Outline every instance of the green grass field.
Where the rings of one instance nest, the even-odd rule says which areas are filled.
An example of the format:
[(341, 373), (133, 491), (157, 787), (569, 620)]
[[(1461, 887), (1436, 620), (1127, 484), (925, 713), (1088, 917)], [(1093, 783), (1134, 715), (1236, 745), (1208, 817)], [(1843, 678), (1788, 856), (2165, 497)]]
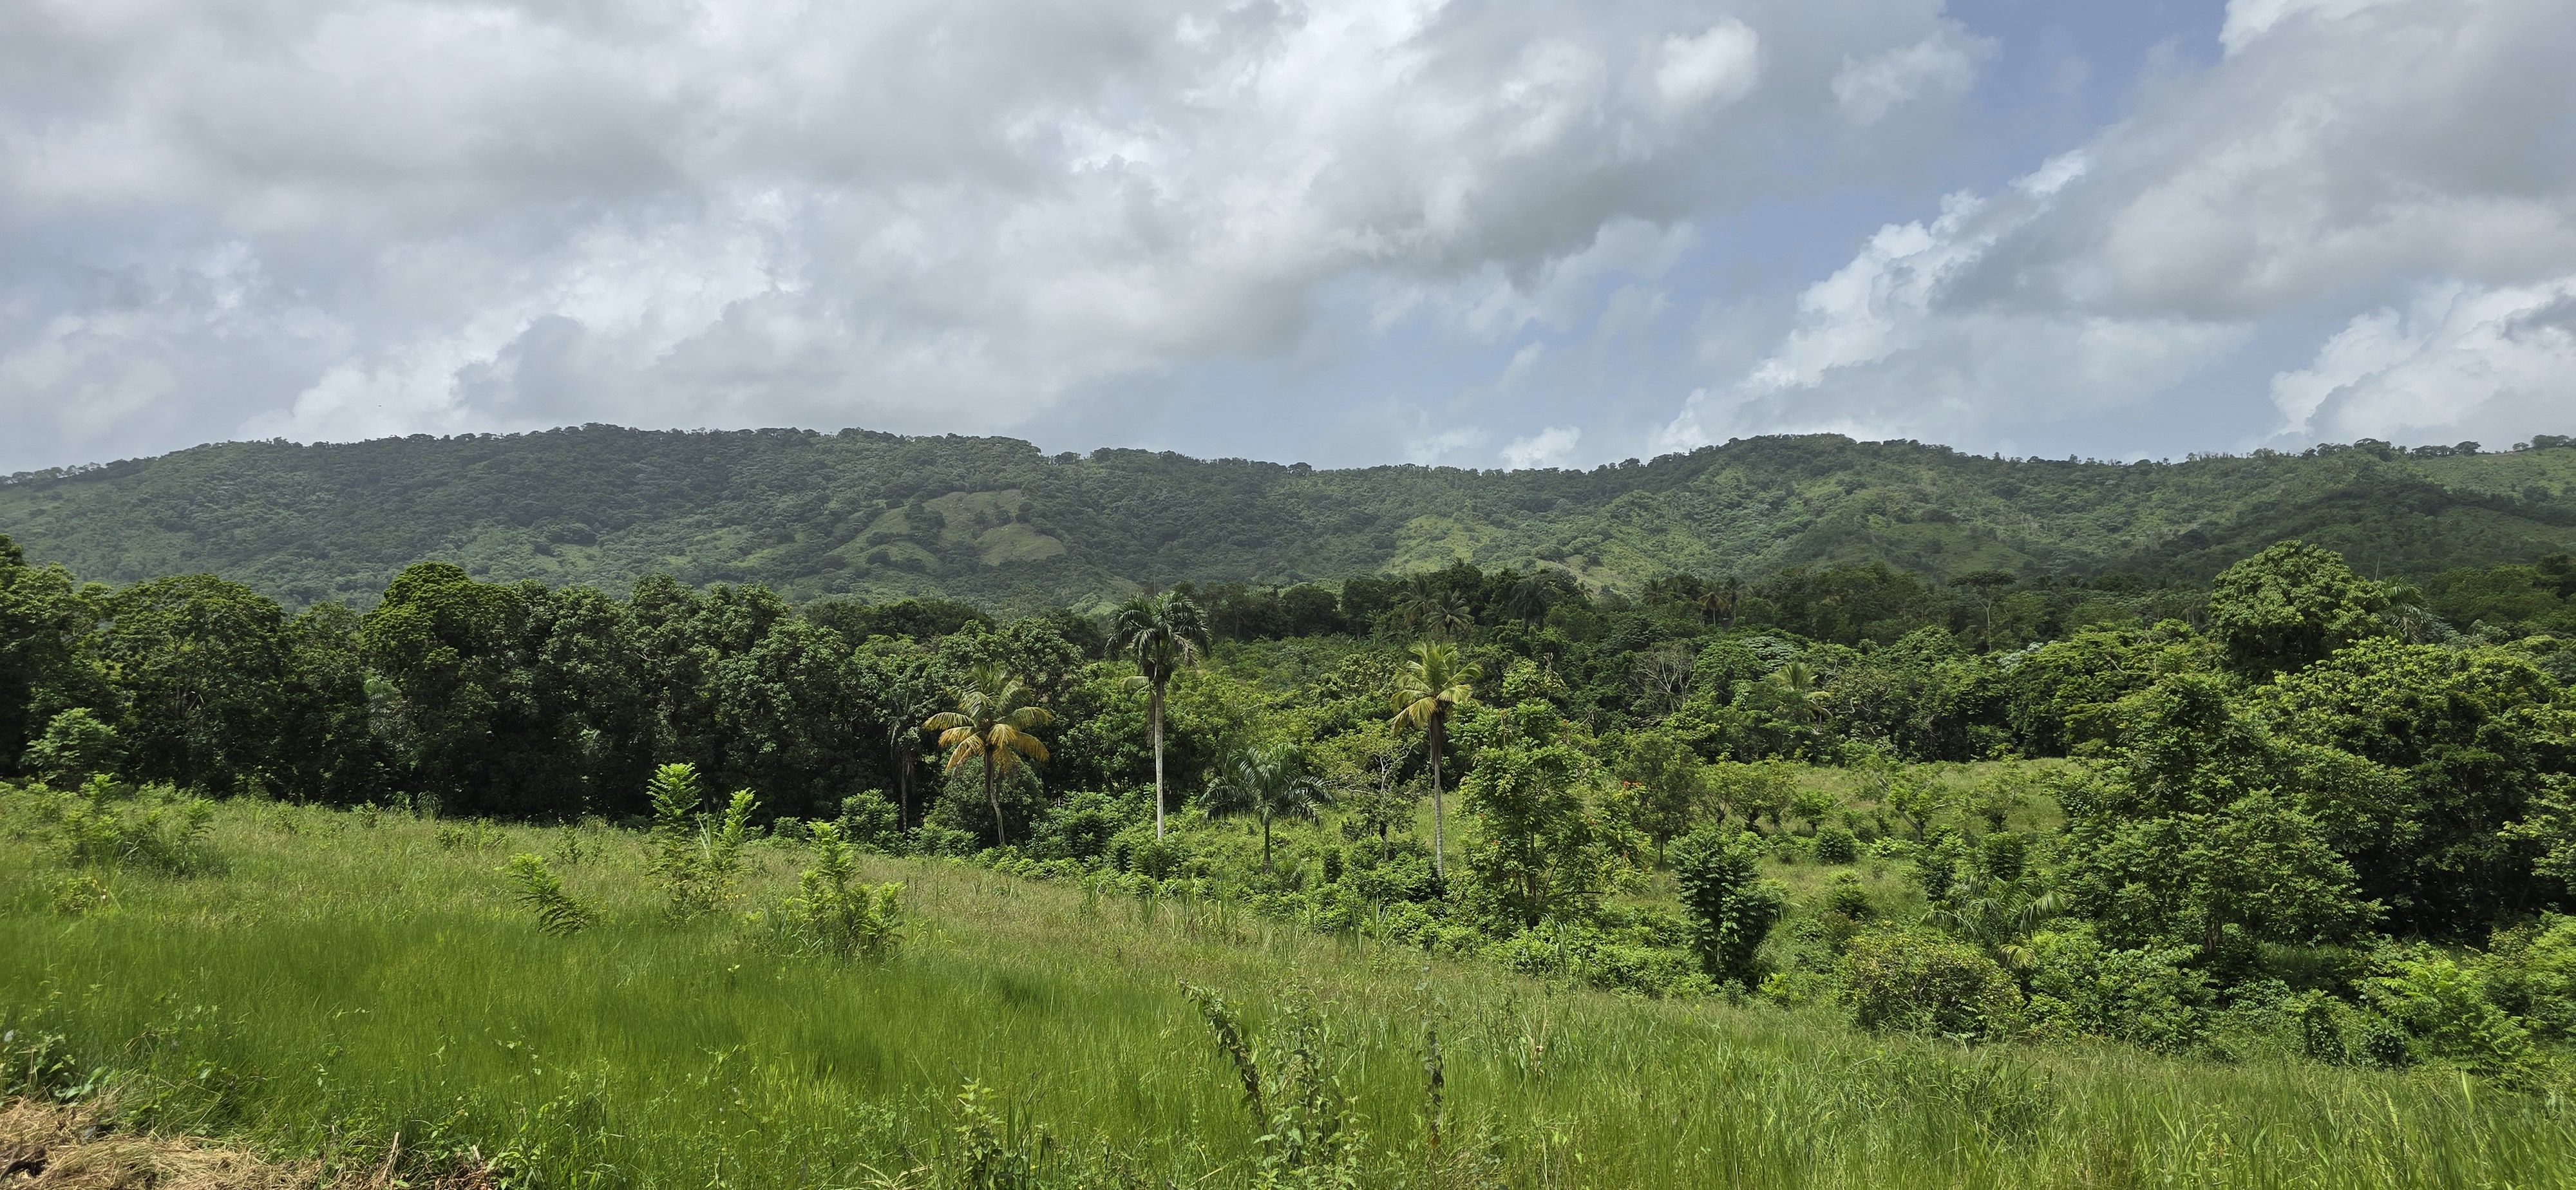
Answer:
[[(65, 870), (29, 839), (0, 839), (0, 998), (15, 1081), (58, 1055), (44, 1082), (57, 1093), (108, 1092), (135, 1126), (231, 1137), (264, 1151), (371, 1169), (399, 1133), (415, 1169), (475, 1152), (523, 1185), (662, 1187), (1259, 1184), (1256, 1141), (1233, 1068), (1181, 984), (1211, 986), (1243, 1009), (1256, 1039), (1277, 1035), (1283, 1013), (1308, 1005), (1363, 1142), (1359, 1186), (2553, 1186), (2576, 1180), (2576, 1121), (2565, 1102), (2501, 1093), (2452, 1073), (2372, 1074), (2300, 1064), (2174, 1062), (2114, 1049), (1963, 1049), (1854, 1034), (1833, 1013), (1631, 999), (1561, 988), (1354, 940), (1301, 934), (1221, 904), (1143, 903), (941, 862), (870, 861), (869, 879), (903, 881), (910, 926), (900, 955), (882, 963), (782, 957), (752, 944), (738, 917), (665, 925), (638, 837), (602, 828), (502, 828), (238, 802), (220, 808), (209, 836), (222, 870), (185, 878), (115, 874), (109, 905), (70, 915), (53, 904)], [(512, 851), (543, 852), (600, 923), (568, 939), (545, 936), (496, 870)], [(801, 847), (755, 844), (740, 909), (772, 903), (792, 889)], [(1425, 1037), (1436, 1028), (1442, 1060), (1441, 1144), (1431, 1144)]]

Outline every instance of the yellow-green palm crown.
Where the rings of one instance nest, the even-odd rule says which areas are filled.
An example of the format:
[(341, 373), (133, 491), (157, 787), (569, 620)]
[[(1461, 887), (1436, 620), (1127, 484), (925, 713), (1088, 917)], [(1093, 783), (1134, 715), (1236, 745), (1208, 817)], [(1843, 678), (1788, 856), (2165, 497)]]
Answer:
[(1473, 684), (1482, 678), (1480, 667), (1461, 660), (1456, 646), (1450, 642), (1434, 641), (1415, 644), (1410, 659), (1398, 669), (1394, 691), (1395, 723), (1417, 727), (1424, 727), (1456, 706), (1473, 704)]
[(1027, 703), (1032, 693), (1022, 681), (991, 662), (975, 666), (968, 683), (957, 692), (957, 709), (933, 715), (923, 725), (924, 729), (941, 732), (937, 743), (949, 753), (946, 767), (952, 770), (976, 758), (990, 756), (998, 773), (1008, 774), (1024, 759), (1044, 762), (1049, 756), (1046, 746), (1031, 732), (1054, 722), (1050, 710)]

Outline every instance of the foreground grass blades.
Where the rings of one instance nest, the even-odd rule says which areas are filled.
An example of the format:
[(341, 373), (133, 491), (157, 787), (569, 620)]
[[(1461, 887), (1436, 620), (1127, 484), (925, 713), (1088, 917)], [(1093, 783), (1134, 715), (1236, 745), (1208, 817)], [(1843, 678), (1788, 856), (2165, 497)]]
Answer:
[[(1619, 999), (1286, 928), (1211, 906), (1154, 910), (952, 864), (861, 860), (861, 879), (905, 883), (906, 944), (887, 962), (784, 956), (760, 946), (741, 914), (790, 897), (809, 850), (765, 841), (746, 849), (740, 900), (727, 911), (674, 926), (644, 871), (645, 840), (594, 827), (457, 831), (405, 818), (234, 803), (217, 810), (205, 840), (227, 863), (221, 876), (114, 875), (102, 907), (69, 913), (48, 892), (62, 871), (26, 841), (0, 843), (0, 1002), (16, 1079), (59, 1091), (111, 1091), (129, 1127), (224, 1136), (320, 1170), (376, 1171), (396, 1135), (424, 1171), (477, 1155), (512, 1183), (543, 1186), (1250, 1185), (1263, 1164), (1238, 1071), (1181, 985), (1221, 990), (1257, 1046), (1298, 1013), (1348, 1103), (1361, 1184), (1563, 1186), (2542, 1186), (2576, 1177), (2576, 1121), (2563, 1101), (2501, 1093), (2450, 1074), (2373, 1074), (2308, 1066), (2167, 1062), (2128, 1051), (1981, 1049), (1867, 1039), (1825, 1014)], [(568, 895), (598, 915), (580, 934), (550, 936), (497, 868), (516, 853), (547, 854)], [(1442, 1095), (1427, 1095), (1426, 1035), (1435, 1029)], [(32, 1046), (68, 1061), (24, 1062)]]

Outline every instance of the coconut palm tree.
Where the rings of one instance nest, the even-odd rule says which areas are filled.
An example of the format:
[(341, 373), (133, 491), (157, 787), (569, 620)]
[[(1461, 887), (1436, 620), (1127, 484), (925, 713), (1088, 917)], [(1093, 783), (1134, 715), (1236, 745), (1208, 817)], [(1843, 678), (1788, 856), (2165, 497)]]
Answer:
[(1263, 845), (1262, 871), (1268, 873), (1272, 866), (1272, 824), (1275, 819), (1293, 817), (1316, 819), (1320, 807), (1331, 804), (1332, 796), (1322, 781), (1301, 771), (1301, 760), (1294, 748), (1285, 744), (1245, 749), (1230, 758), (1200, 797), (1202, 806), (1212, 818), (1247, 813), (1254, 815), (1261, 825)]
[(1048, 709), (1031, 704), (1032, 690), (997, 663), (985, 662), (971, 669), (968, 683), (956, 692), (956, 709), (931, 716), (923, 725), (924, 730), (941, 732), (937, 744), (948, 751), (947, 770), (953, 771), (971, 760), (982, 760), (982, 783), (996, 822), (996, 843), (1007, 843), (1006, 830), (998, 797), (998, 781), (1013, 772), (1023, 760), (1045, 761), (1049, 754), (1046, 746), (1031, 733), (1054, 722)]
[(1153, 752), (1157, 840), (1164, 836), (1165, 794), (1163, 731), (1165, 692), (1172, 677), (1210, 648), (1210, 630), (1204, 611), (1184, 595), (1169, 592), (1130, 600), (1115, 612), (1109, 634), (1111, 652), (1131, 658), (1140, 672), (1131, 682), (1148, 693), (1149, 729)]
[(1475, 627), (1474, 614), (1460, 595), (1432, 574), (1418, 574), (1411, 579), (1397, 605), (1398, 614), (1408, 627), (1439, 639), (1462, 639), (1472, 634)]
[(1445, 878), (1444, 853), (1445, 846), (1444, 817), (1440, 767), (1447, 721), (1454, 708), (1474, 703), (1473, 684), (1482, 678), (1480, 667), (1461, 660), (1456, 645), (1445, 641), (1425, 641), (1412, 646), (1411, 659), (1398, 668), (1393, 694), (1394, 724), (1426, 728), (1433, 785), (1435, 875)]

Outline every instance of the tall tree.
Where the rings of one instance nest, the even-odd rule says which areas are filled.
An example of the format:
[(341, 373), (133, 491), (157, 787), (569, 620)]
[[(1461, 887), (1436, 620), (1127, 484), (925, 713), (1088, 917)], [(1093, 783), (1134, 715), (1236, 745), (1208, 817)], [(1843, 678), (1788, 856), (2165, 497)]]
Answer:
[(1276, 819), (1289, 817), (1316, 818), (1319, 807), (1331, 804), (1333, 798), (1321, 780), (1302, 771), (1301, 759), (1293, 746), (1282, 744), (1245, 749), (1232, 756), (1202, 794), (1202, 803), (1212, 817), (1249, 813), (1259, 821), (1263, 842), (1262, 870), (1266, 873), (1272, 869), (1272, 824)]
[(933, 715), (923, 726), (925, 730), (940, 731), (939, 746), (948, 750), (947, 768), (953, 770), (972, 760), (982, 760), (982, 783), (995, 818), (997, 843), (1008, 842), (997, 790), (999, 779), (1016, 769), (1023, 760), (1045, 761), (1049, 750), (1032, 732), (1053, 722), (1054, 716), (1048, 709), (1030, 704), (1030, 688), (998, 664), (986, 663), (974, 667), (965, 686), (957, 692), (956, 710)]
[(1118, 608), (1109, 633), (1112, 651), (1131, 658), (1140, 670), (1135, 682), (1148, 693), (1148, 728), (1153, 748), (1157, 839), (1164, 837), (1165, 791), (1163, 733), (1165, 694), (1170, 679), (1210, 648), (1210, 633), (1206, 616), (1196, 603), (1176, 591), (1132, 600)]
[(1398, 669), (1393, 697), (1395, 723), (1425, 729), (1433, 781), (1434, 837), (1433, 863), (1435, 874), (1445, 878), (1445, 835), (1441, 767), (1448, 718), (1457, 707), (1474, 703), (1473, 684), (1483, 677), (1480, 667), (1462, 660), (1455, 644), (1444, 641), (1425, 641), (1413, 646), (1410, 659)]

